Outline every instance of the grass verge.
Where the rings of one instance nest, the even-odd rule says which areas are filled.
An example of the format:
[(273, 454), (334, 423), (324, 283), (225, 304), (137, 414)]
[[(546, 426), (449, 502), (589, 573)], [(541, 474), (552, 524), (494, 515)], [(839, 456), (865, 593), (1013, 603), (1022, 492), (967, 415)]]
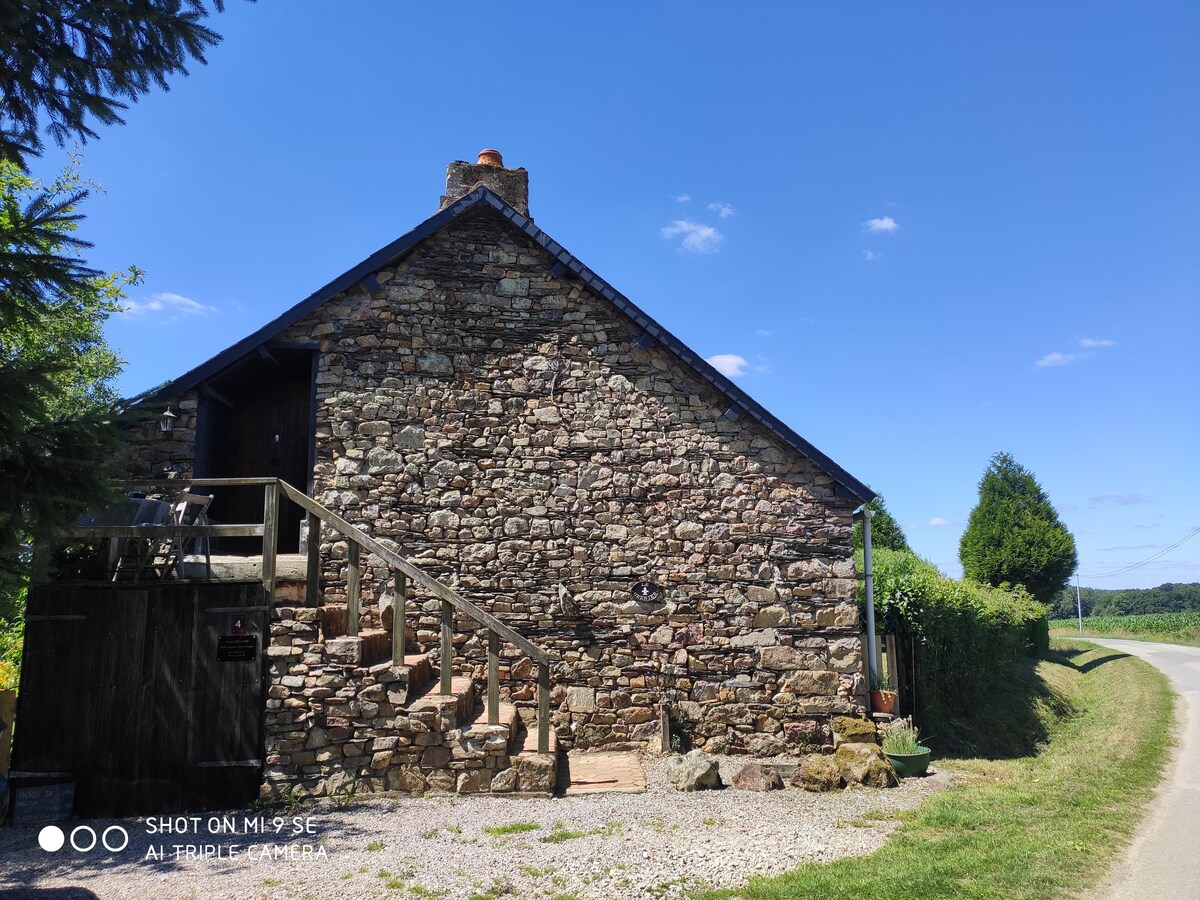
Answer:
[[(1158, 781), (1173, 741), (1173, 696), (1165, 677), (1141, 660), (1081, 642), (1056, 642), (1054, 650), (1031, 670), (1030, 685), (1013, 684), (1009, 695), (989, 706), (991, 733), (1029, 726), (1027, 721), (1011, 719), (1011, 710), (1023, 705), (1036, 711), (1042, 746), (1034, 755), (998, 760), (973, 759), (941, 761), (940, 767), (956, 772), (961, 784), (931, 797), (919, 809), (907, 814), (887, 845), (872, 856), (804, 866), (775, 879), (755, 878), (746, 888), (703, 894), (707, 898), (842, 900), (929, 900), (933, 898), (993, 898), (1038, 900), (1071, 894), (1098, 882), (1133, 831)], [(1033, 687), (1025, 704), (1017, 701)]]

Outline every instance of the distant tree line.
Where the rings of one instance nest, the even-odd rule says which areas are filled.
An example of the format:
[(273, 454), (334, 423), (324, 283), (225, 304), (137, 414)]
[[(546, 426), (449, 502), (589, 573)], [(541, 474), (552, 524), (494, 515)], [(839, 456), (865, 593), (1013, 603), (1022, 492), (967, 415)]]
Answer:
[[(1166, 583), (1154, 588), (1104, 589), (1080, 588), (1080, 601), (1084, 616), (1138, 615), (1177, 612), (1200, 611), (1200, 583), (1188, 583), (1184, 584)], [(1052, 618), (1070, 618), (1076, 616), (1076, 593), (1072, 586), (1061, 591), (1054, 600)]]

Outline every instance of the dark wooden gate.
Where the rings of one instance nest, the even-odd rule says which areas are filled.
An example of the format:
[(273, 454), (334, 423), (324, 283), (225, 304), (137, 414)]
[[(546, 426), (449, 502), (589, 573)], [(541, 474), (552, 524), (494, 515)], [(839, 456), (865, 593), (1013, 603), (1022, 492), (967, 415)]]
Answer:
[(262, 766), (266, 639), (270, 632), (263, 587), (255, 582), (132, 586), (43, 586), (30, 589), (13, 761), (13, 771), (70, 773), (76, 781), (76, 813), (85, 816), (128, 815), (241, 807), (256, 799)]

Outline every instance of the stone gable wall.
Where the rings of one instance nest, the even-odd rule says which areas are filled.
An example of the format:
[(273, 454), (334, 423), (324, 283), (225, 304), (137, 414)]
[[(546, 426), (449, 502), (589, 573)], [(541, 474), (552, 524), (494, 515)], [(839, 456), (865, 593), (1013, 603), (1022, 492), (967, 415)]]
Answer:
[[(729, 401), (661, 345), (639, 346), (642, 330), (574, 277), (551, 275), (552, 257), (489, 208), (474, 208), (415, 248), (405, 260), (376, 274), (378, 289), (355, 288), (328, 301), (278, 337), (285, 341), (319, 341), (315, 497), (406, 555), (552, 653), (554, 723), (562, 746), (640, 747), (655, 743), (662, 705), (687, 741), (710, 750), (767, 753), (829, 747), (831, 716), (861, 712), (865, 700), (851, 535), (854, 500), (840, 495), (834, 480), (750, 417), (728, 418)], [(482, 677), (487, 633), (460, 617), (455, 636), (457, 667)], [(506, 693), (527, 711), (536, 696), (530, 662), (506, 646)], [(323, 545), (325, 601), (344, 597), (346, 546), (328, 539)], [(370, 557), (364, 573), (364, 626), (378, 624), (375, 600), (387, 589), (387, 572)], [(418, 614), (417, 642), (436, 647), (439, 604), (417, 594), (408, 608)], [(643, 602), (630, 594), (637, 580), (658, 584), (663, 593)], [(834, 383), (797, 387), (837, 391)]]
[[(826, 745), (830, 715), (856, 712), (863, 700), (851, 535), (852, 500), (840, 499), (832, 479), (750, 418), (727, 419), (728, 401), (662, 346), (637, 347), (642, 330), (576, 279), (550, 275), (551, 257), (489, 209), (470, 212), (420, 245), (397, 267), (377, 273), (380, 289), (340, 294), (286, 332), (283, 340), (320, 340), (315, 496), (345, 517), (396, 543), (400, 551), (553, 653), (556, 725), (565, 746), (644, 746), (657, 735), (660, 702), (695, 742), (710, 748), (768, 752)], [(480, 675), (486, 652), (486, 635), (460, 620), (455, 648)], [(331, 544), (325, 597), (336, 600), (344, 580), (344, 544)], [(438, 604), (426, 602), (417, 639), (435, 646)], [(635, 601), (629, 589), (641, 579), (664, 587), (652, 602)], [(512, 684), (513, 699), (533, 702), (533, 682)], [(379, 567), (365, 581), (382, 594), (387, 574)], [(528, 676), (530, 667), (514, 659), (513, 678)]]

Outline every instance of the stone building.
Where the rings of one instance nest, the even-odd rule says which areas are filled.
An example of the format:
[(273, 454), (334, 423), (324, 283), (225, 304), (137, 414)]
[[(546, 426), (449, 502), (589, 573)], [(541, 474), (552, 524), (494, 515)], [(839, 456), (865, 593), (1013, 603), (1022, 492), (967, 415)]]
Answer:
[[(784, 424), (536, 226), (528, 213), (528, 175), (485, 151), (478, 164), (452, 163), (438, 213), (232, 347), (158, 391), (148, 402), (166, 405), (180, 417), (170, 436), (148, 430), (131, 441), (131, 475), (179, 478), (269, 475), (281, 477), (407, 557), (551, 653), (553, 723), (560, 747), (646, 747), (658, 740), (662, 708), (685, 743), (715, 751), (765, 753), (818, 749), (830, 743), (830, 716), (861, 713), (865, 697), (852, 544), (852, 513), (874, 493)], [(321, 548), (324, 600), (334, 606), (344, 590), (346, 546), (331, 539)], [(261, 521), (261, 503), (228, 490), (213, 501), (212, 517), (225, 521)], [(456, 672), (480, 672), (487, 644), (465, 626), (455, 636)], [(275, 629), (299, 645), (329, 640), (314, 621), (284, 610)], [(504, 670), (506, 691), (518, 707), (532, 701), (529, 673), (518, 661)], [(417, 605), (412, 649), (436, 648), (437, 613)], [(363, 581), (373, 599), (385, 591), (386, 572), (368, 559)], [(280, 551), (296, 550), (299, 514), (283, 530)], [(364, 626), (377, 625), (378, 606), (364, 602)], [(275, 672), (280, 697), (288, 696), (285, 666)], [(307, 667), (289, 682), (300, 688)]]

